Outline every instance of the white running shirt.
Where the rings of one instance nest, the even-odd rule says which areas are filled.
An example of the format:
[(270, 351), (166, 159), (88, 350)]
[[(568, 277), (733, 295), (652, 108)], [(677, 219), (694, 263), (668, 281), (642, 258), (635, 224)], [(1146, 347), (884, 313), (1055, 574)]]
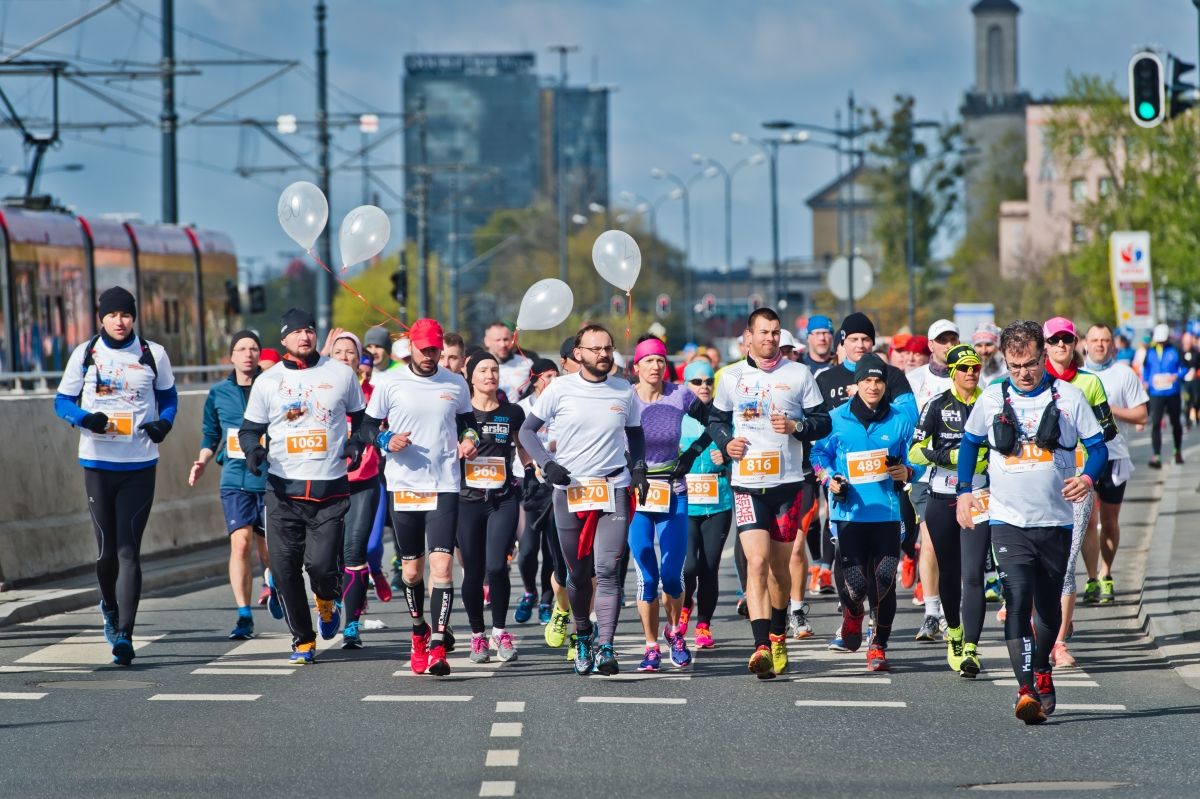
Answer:
[(585, 381), (580, 372), (555, 378), (535, 401), (533, 414), (551, 428), (557, 445), (552, 457), (577, 480), (583, 478), (602, 478), (619, 471), (619, 475), (609, 480), (614, 488), (628, 487), (631, 481), (626, 462), (627, 445), (624, 428), (641, 426), (640, 409), (634, 398), (632, 386), (624, 379), (611, 376), (601, 383)]
[[(1122, 362), (1114, 362), (1108, 368), (1100, 369), (1088, 368), (1101, 382), (1105, 390), (1110, 408), (1132, 409), (1149, 402), (1149, 397), (1139, 377), (1129, 366)], [(1117, 420), (1113, 417), (1120, 434), (1107, 444), (1110, 461), (1132, 459), (1127, 440), (1136, 432), (1135, 425)]]

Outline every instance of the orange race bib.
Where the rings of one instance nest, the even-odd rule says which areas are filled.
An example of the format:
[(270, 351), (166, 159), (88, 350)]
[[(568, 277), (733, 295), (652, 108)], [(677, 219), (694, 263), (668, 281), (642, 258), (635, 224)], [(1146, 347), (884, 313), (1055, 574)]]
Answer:
[(886, 449), (852, 452), (847, 454), (847, 479), (850, 484), (866, 484), (885, 481), (889, 479), (887, 473), (887, 457), (888, 453)]
[(484, 457), (465, 461), (465, 482), (468, 487), (489, 490), (497, 490), (504, 486), (507, 474), (505, 457)]
[(285, 438), (286, 452), (289, 457), (303, 459), (316, 459), (324, 456), (328, 450), (328, 431), (321, 429), (313, 429), (289, 434)]
[(979, 506), (972, 512), (972, 521), (977, 525), (984, 522), (990, 521), (990, 491), (986, 488), (982, 489), (977, 489), (972, 492)]
[(754, 453), (748, 453), (741, 459), (735, 462), (735, 476), (745, 480), (765, 480), (772, 477), (777, 478), (781, 475), (781, 450), (765, 450)]
[(107, 427), (100, 440), (119, 442), (131, 442), (133, 437), (133, 412), (112, 412), (107, 414), (108, 418)]
[(639, 498), (638, 509), (646, 512), (659, 513), (666, 513), (670, 510), (671, 491), (670, 482), (663, 480), (653, 480), (649, 481), (649, 491), (647, 496)]
[(1168, 373), (1160, 373), (1152, 376), (1151, 383), (1154, 390), (1170, 390), (1175, 384), (1177, 375)]
[[(228, 428), (226, 439), (226, 457), (234, 459), (245, 459), (245, 454), (241, 447), (238, 437), (239, 428)], [(259, 440), (260, 444), (265, 444), (265, 436), (260, 436)]]
[(1003, 467), (1006, 472), (1013, 473), (1020, 473), (1053, 469), (1055, 464), (1053, 451), (1044, 450), (1029, 441), (1021, 444), (1021, 450), (1015, 455), (1005, 457)]
[(689, 504), (700, 505), (715, 505), (719, 503), (719, 483), (717, 474), (689, 474), (686, 478)]
[(402, 490), (392, 492), (393, 504), (393, 511), (432, 511), (437, 509), (437, 491), (422, 491)]
[(615, 503), (611, 488), (607, 480), (600, 478), (583, 478), (578, 481), (578, 485), (570, 486), (566, 488), (568, 509), (570, 512), (577, 513), (596, 510), (608, 512), (615, 512)]

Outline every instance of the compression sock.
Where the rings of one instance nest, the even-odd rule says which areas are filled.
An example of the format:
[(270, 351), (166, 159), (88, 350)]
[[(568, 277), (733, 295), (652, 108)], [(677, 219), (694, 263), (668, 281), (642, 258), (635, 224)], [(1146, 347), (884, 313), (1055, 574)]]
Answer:
[(752, 619), (751, 624), (755, 647), (764, 646), (769, 645), (769, 636), (771, 625), (770, 619)]
[(252, 618), (252, 610), (250, 606), (238, 606), (238, 613), (239, 617)]
[(433, 589), (430, 607), (433, 624), (433, 630), (431, 638), (432, 645), (436, 645), (442, 642), (448, 622), (453, 602), (453, 584), (440, 585), (435, 583)]
[(404, 582), (404, 590), (405, 598), (409, 608), (411, 617), (414, 621), (414, 629), (419, 625), (424, 625), (424, 610), (425, 588), (423, 579), (413, 583)]
[(769, 633), (776, 635), (784, 635), (786, 631), (787, 608), (776, 608), (772, 607), (771, 610)]
[(342, 602), (347, 618), (351, 621), (357, 621), (361, 615), (363, 606), (366, 599), (368, 570), (366, 566), (359, 568), (345, 568), (343, 581)]

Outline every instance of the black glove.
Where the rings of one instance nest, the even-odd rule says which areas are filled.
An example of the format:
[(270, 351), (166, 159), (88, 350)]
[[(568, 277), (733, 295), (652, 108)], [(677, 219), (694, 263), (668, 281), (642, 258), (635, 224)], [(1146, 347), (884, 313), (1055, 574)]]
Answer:
[(347, 464), (348, 471), (354, 471), (360, 467), (363, 454), (363, 445), (358, 441), (354, 439), (350, 439), (344, 444), (340, 457), (347, 458), (351, 461)]
[(641, 500), (644, 504), (650, 492), (650, 483), (647, 475), (645, 463), (638, 463), (631, 468), (631, 486), (636, 489)]
[(542, 471), (546, 481), (554, 485), (567, 486), (570, 484), (570, 474), (566, 469), (556, 462), (552, 460), (543, 465)]
[(266, 448), (260, 445), (258, 445), (246, 453), (246, 467), (249, 472), (255, 476), (261, 476), (262, 473), (261, 468), (268, 460), (268, 453)]
[(103, 434), (106, 432), (109, 420), (107, 415), (102, 412), (91, 412), (81, 419), (78, 426), (88, 430), (96, 434)]
[(848, 483), (845, 478), (839, 475), (835, 475), (830, 481), (828, 488), (831, 496), (840, 499), (844, 499), (848, 492)]
[(926, 452), (927, 457), (935, 464), (942, 467), (950, 467), (955, 465), (952, 461), (952, 456), (955, 448), (951, 445), (943, 445), (934, 449), (930, 452)]
[(146, 422), (139, 426), (139, 430), (143, 430), (152, 441), (157, 444), (163, 441), (172, 428), (172, 423), (164, 419), (159, 419), (154, 421)]
[(522, 480), (522, 495), (527, 498), (533, 495), (537, 490), (538, 482), (535, 471), (535, 467), (532, 463), (525, 469)]

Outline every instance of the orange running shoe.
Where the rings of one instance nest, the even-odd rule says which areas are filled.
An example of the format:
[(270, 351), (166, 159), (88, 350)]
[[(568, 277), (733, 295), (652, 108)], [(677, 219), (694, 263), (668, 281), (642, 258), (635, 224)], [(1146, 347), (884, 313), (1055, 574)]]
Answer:
[(902, 587), (906, 589), (912, 589), (917, 579), (917, 564), (914, 558), (904, 555), (902, 558), (900, 571)]

